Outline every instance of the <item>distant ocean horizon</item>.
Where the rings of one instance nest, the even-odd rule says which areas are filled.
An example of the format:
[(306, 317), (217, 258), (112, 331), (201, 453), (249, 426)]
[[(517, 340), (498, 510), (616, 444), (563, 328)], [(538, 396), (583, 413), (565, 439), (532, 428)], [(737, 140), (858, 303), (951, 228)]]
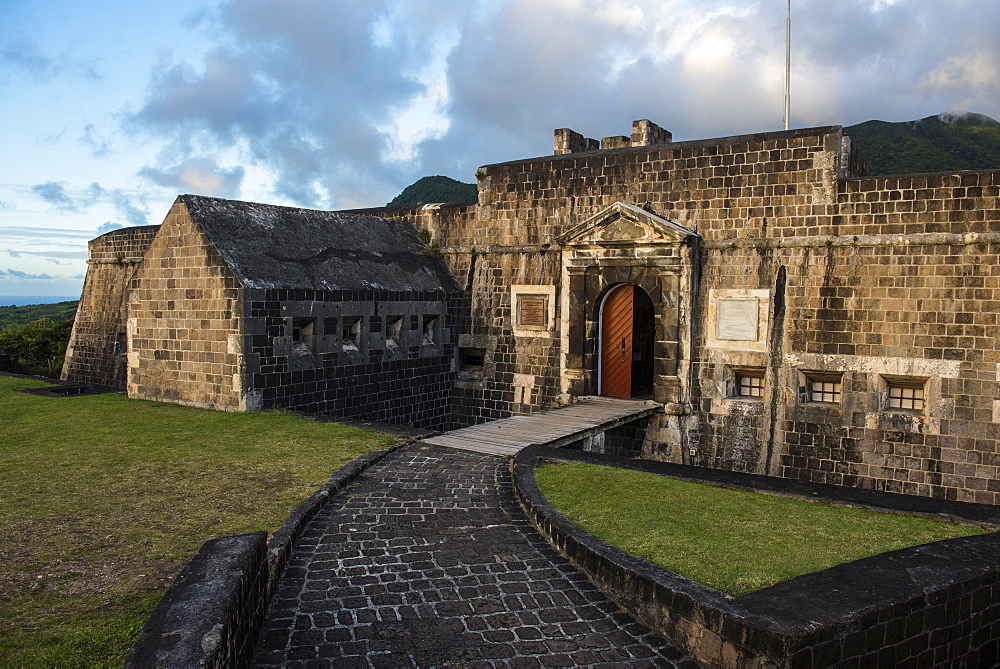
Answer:
[(48, 304), (69, 301), (75, 301), (80, 299), (80, 295), (62, 296), (34, 296), (30, 295), (22, 296), (16, 296), (0, 295), (0, 307), (7, 306), (24, 306), (40, 304)]

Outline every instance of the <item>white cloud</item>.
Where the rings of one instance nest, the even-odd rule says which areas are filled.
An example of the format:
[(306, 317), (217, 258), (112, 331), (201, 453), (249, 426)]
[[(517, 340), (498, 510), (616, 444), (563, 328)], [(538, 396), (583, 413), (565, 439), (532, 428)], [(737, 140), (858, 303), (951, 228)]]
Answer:
[[(119, 189), (107, 190), (95, 182), (84, 188), (70, 188), (64, 181), (39, 184), (30, 187), (30, 192), (43, 201), (49, 204), (54, 210), (62, 212), (85, 212), (99, 202), (108, 202), (128, 225), (147, 225), (149, 212), (144, 203), (145, 195), (141, 193), (129, 192)], [(41, 228), (35, 228), (41, 236), (46, 234)], [(4, 228), (0, 228), (1, 235)]]
[(87, 239), (92, 234), (86, 231), (76, 230), (68, 230), (64, 228), (55, 228), (36, 226), (0, 226), (0, 239), (8, 238), (21, 239), (42, 238), (65, 239)]
[(42, 280), (47, 281), (57, 278), (47, 274), (34, 274), (21, 271), (14, 269), (4, 269), (0, 268), (0, 277), (6, 277), (23, 281), (26, 280), (33, 281)]
[[(363, 3), (300, 0), (293, 5), (257, 0), (226, 0), (212, 19), (200, 17), (201, 31), (215, 30), (216, 43), (199, 62), (162, 62), (156, 69), (145, 104), (131, 117), (136, 126), (165, 142), (160, 161), (143, 172), (158, 184), (235, 194), (243, 176), (218, 164), (241, 165), (269, 189), (271, 198), (308, 206), (346, 207), (380, 204), (421, 175), (443, 173), (471, 181), (476, 165), (548, 153), (553, 128), (568, 126), (594, 137), (627, 133), (633, 119), (649, 118), (669, 129), (680, 140), (778, 129), (781, 123), (785, 3), (757, 0), (450, 0), (430, 3), (407, 0), (373, 0)], [(1000, 3), (972, 0), (956, 3), (922, 0), (796, 0), (793, 9), (792, 125), (852, 124), (874, 118), (908, 120), (963, 107), (1000, 117)]]
[(138, 174), (161, 186), (186, 192), (232, 198), (238, 196), (245, 170), (239, 166), (227, 170), (218, 166), (213, 158), (195, 157), (165, 169), (145, 167)]
[(19, 36), (10, 36), (0, 48), (0, 62), (3, 62), (8, 73), (16, 71), (24, 72), (39, 80), (47, 80), (56, 74), (58, 69), (53, 59), (43, 53), (37, 44), (32, 41)]
[(150, 212), (143, 202), (143, 196), (139, 195), (131, 194), (119, 190), (114, 192), (111, 199), (114, 206), (121, 216), (126, 220), (128, 225), (137, 226), (147, 225)]
[(64, 181), (58, 182), (48, 182), (30, 187), (31, 192), (57, 210), (75, 212), (85, 210), (106, 194), (104, 190), (98, 183), (92, 183), (88, 188), (71, 190)]
[(110, 151), (111, 142), (108, 138), (101, 136), (94, 124), (89, 123), (84, 126), (83, 133), (80, 138), (80, 143), (89, 148), (93, 157), (102, 157), (108, 155)]
[(50, 261), (54, 259), (64, 259), (85, 260), (88, 256), (87, 251), (54, 251), (50, 250), (46, 251), (16, 251), (8, 248), (5, 252), (12, 257), (16, 258), (21, 257), (26, 255), (31, 256), (40, 256)]
[(992, 53), (985, 51), (952, 56), (926, 75), (920, 87), (931, 94), (949, 91), (954, 91), (953, 109), (964, 111), (976, 111), (987, 108), (1000, 98), (1000, 55), (994, 44)]

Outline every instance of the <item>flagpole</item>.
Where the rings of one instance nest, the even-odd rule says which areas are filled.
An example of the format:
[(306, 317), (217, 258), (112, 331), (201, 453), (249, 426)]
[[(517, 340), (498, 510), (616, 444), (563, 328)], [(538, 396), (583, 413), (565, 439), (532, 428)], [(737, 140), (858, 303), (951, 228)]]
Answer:
[(786, 29), (785, 58), (784, 115), (784, 129), (789, 130), (790, 106), (790, 37), (791, 27), (790, 12), (791, 0), (787, 0)]

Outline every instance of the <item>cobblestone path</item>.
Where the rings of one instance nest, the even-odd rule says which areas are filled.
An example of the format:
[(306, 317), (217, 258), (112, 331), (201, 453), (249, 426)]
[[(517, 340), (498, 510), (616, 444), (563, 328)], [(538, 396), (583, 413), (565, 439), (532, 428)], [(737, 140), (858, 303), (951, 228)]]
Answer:
[(415, 445), (392, 454), (373, 467), (326, 506), (306, 528), (279, 584), (257, 651), (255, 666), (415, 667), (656, 666), (696, 667), (658, 636), (623, 613), (530, 527), (513, 496), (506, 459), (432, 446)]

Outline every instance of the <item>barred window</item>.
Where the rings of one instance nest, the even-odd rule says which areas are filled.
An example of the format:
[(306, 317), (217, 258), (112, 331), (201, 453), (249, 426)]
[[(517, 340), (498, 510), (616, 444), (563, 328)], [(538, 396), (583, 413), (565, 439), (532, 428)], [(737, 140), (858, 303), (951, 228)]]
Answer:
[(926, 404), (925, 379), (886, 378), (887, 391), (886, 396), (886, 410), (908, 412), (923, 412)]
[(764, 370), (737, 370), (735, 373), (735, 393), (737, 397), (746, 398), (762, 398), (764, 389)]
[(842, 397), (842, 375), (838, 373), (808, 373), (804, 373), (805, 381), (805, 397), (808, 402), (831, 404), (840, 404)]
[(829, 403), (839, 403), (841, 399), (841, 382), (813, 380), (811, 382), (810, 397), (811, 401)]

